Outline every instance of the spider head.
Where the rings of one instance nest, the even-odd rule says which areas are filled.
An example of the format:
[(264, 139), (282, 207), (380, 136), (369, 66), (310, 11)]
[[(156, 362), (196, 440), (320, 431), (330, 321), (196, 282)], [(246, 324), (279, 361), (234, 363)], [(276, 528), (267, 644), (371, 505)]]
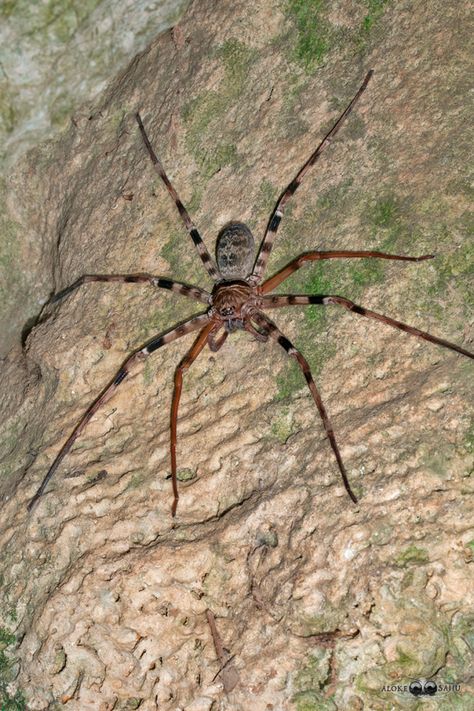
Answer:
[(252, 269), (255, 257), (255, 244), (253, 236), (250, 230), (245, 224), (236, 222), (229, 222), (219, 232), (216, 243), (216, 259), (219, 270), (225, 280), (245, 279), (250, 273)]

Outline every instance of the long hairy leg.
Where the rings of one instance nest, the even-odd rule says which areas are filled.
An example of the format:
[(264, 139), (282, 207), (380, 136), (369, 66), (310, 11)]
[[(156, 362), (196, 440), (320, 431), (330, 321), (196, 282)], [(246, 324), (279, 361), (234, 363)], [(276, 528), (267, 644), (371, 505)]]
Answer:
[(340, 306), (359, 315), (376, 320), (425, 340), (450, 349), (470, 358), (474, 358), (474, 354), (467, 350), (453, 343), (435, 336), (387, 316), (360, 306), (345, 297), (326, 295), (313, 295), (309, 296), (301, 295), (288, 295), (278, 296), (267, 295), (263, 297), (263, 308), (276, 308), (291, 305), (303, 305), (316, 304), (328, 306), (332, 304)]
[(252, 282), (257, 285), (263, 276), (278, 228), (283, 215), (286, 204), (301, 183), (305, 175), (311, 167), (317, 160), (325, 148), (329, 145), (341, 126), (352, 110), (354, 106), (365, 89), (374, 71), (370, 70), (366, 75), (362, 84), (354, 97), (328, 133), (326, 135), (292, 181), (281, 195), (271, 216), (266, 229), (257, 257), (252, 275)]
[(175, 516), (179, 498), (177, 482), (177, 469), (176, 456), (177, 434), (177, 418), (183, 380), (183, 374), (192, 364), (203, 349), (207, 342), (209, 334), (215, 326), (211, 321), (200, 332), (193, 345), (180, 362), (175, 371), (173, 396), (172, 401), (170, 423), (171, 436), (170, 441), (172, 483), (174, 498), (172, 506), (172, 516)]
[(155, 153), (147, 135), (141, 118), (139, 113), (136, 113), (136, 119), (145, 145), (155, 168), (175, 203), (181, 218), (197, 249), (199, 255), (207, 271), (213, 280), (217, 281), (222, 278), (217, 268), (202, 239), (200, 234), (179, 197), (174, 187), (167, 176), (161, 163)]
[(389, 260), (410, 261), (416, 262), (434, 258), (434, 255), (425, 255), (418, 257), (413, 257), (396, 255), (375, 251), (312, 251), (301, 254), (284, 267), (261, 285), (261, 293), (265, 294), (272, 291), (284, 281), (293, 273), (301, 268), (307, 261), (315, 261), (339, 258), (377, 258)]
[(30, 512), (43, 493), (48, 483), (62, 460), (70, 450), (73, 444), (97, 410), (114, 395), (117, 388), (132, 371), (135, 366), (157, 349), (185, 335), (202, 327), (208, 320), (207, 313), (193, 318), (176, 327), (164, 334), (155, 337), (144, 346), (137, 350), (126, 359), (113, 378), (88, 408), (77, 424), (57, 455), (38, 489), (27, 506)]
[(159, 277), (145, 273), (137, 273), (133, 274), (89, 274), (83, 275), (70, 285), (51, 297), (50, 302), (54, 303), (64, 298), (83, 284), (93, 282), (110, 282), (133, 283), (147, 283), (154, 287), (159, 288), (167, 289), (179, 294), (192, 298), (206, 304), (209, 304), (210, 293), (198, 287), (181, 283), (170, 279)]
[(311, 373), (309, 365), (304, 357), (269, 318), (260, 312), (254, 314), (252, 317), (268, 334), (282, 346), (288, 355), (296, 360), (302, 371), (319, 412), (328, 438), (334, 453), (343, 481), (346, 490), (353, 502), (357, 504), (357, 499), (350, 486), (346, 470), (341, 457), (330, 419), (325, 408)]

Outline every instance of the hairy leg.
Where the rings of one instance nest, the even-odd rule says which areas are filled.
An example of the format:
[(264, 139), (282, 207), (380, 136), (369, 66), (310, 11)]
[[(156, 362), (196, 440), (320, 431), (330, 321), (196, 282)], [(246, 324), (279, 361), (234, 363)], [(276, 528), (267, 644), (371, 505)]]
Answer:
[(362, 84), (356, 94), (347, 107), (307, 161), (300, 170), (296, 176), (281, 195), (271, 216), (262, 241), (257, 257), (252, 275), (252, 281), (255, 285), (259, 283), (266, 267), (276, 234), (285, 209), (285, 205), (298, 188), (307, 172), (317, 160), (325, 148), (329, 145), (341, 126), (352, 110), (355, 104), (365, 89), (373, 73), (371, 69), (366, 75)]
[(70, 450), (73, 444), (97, 410), (114, 395), (117, 388), (132, 371), (136, 365), (157, 349), (185, 335), (202, 327), (208, 320), (207, 313), (195, 317), (164, 334), (154, 338), (126, 359), (111, 381), (87, 409), (60, 450), (49, 469), (40, 486), (27, 506), (30, 512), (43, 493), (48, 483), (62, 460)]
[(347, 475), (334, 434), (331, 422), (325, 408), (318, 391), (310, 370), (309, 365), (304, 357), (284, 335), (272, 321), (265, 314), (259, 313), (253, 316), (254, 320), (265, 329), (268, 334), (282, 346), (289, 356), (294, 358), (298, 363), (303, 373), (320, 415), (328, 438), (332, 448), (347, 492), (354, 503), (357, 503), (357, 499), (350, 486)]
[(328, 305), (334, 304), (342, 307), (359, 315), (367, 317), (381, 322), (420, 338), (453, 350), (473, 359), (474, 354), (463, 348), (446, 340), (442, 339), (392, 318), (371, 310), (365, 308), (356, 304), (347, 298), (339, 296), (321, 295), (308, 296), (302, 295), (295, 295), (273, 296), (269, 295), (263, 297), (263, 308), (276, 308), (291, 305), (307, 305), (311, 304)]
[(315, 261), (339, 258), (377, 258), (389, 260), (412, 261), (421, 261), (434, 258), (434, 255), (425, 255), (418, 257), (414, 257), (394, 255), (376, 251), (311, 251), (300, 255), (283, 268), (273, 276), (264, 282), (261, 287), (261, 292), (264, 294), (270, 292), (288, 278), (293, 273), (298, 270), (308, 261)]
[(199, 255), (205, 267), (212, 279), (219, 280), (221, 276), (198, 231), (177, 193), (166, 174), (162, 165), (155, 153), (147, 135), (141, 118), (138, 112), (136, 118), (142, 137), (153, 164), (169, 193), (174, 201), (182, 220), (196, 247)]

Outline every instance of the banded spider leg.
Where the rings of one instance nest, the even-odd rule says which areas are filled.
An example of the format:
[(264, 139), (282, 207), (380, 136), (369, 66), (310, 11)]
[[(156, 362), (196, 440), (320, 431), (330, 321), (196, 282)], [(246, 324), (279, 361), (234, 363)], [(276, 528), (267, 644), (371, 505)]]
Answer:
[(160, 161), (155, 153), (145, 130), (140, 114), (136, 112), (136, 118), (143, 140), (151, 159), (152, 163), (174, 201), (183, 222), (195, 245), (201, 260), (212, 279), (216, 281), (222, 278), (217, 268), (204, 243), (200, 234), (179, 197), (175, 189), (168, 178)]
[(373, 74), (373, 70), (369, 70), (364, 79), (362, 84), (349, 104), (300, 170), (295, 177), (281, 195), (276, 205), (268, 223), (263, 239), (261, 243), (255, 264), (251, 277), (251, 283), (255, 284), (259, 284), (266, 268), (276, 234), (283, 215), (286, 204), (296, 191), (308, 171), (315, 163), (319, 158), (324, 149), (328, 147), (334, 137), (344, 122), (351, 112), (354, 106), (366, 88)]
[(467, 350), (449, 341), (440, 338), (387, 316), (365, 308), (356, 304), (347, 298), (335, 295), (270, 295), (264, 297), (264, 308), (276, 308), (291, 305), (304, 305), (317, 304), (326, 306), (332, 304), (340, 306), (359, 315), (367, 317), (381, 322), (420, 338), (450, 349), (470, 358), (474, 358), (474, 354)]
[[(30, 512), (43, 493), (47, 485), (57, 468), (87, 424), (100, 407), (113, 396), (117, 388), (133, 370), (136, 365), (158, 349), (187, 334), (206, 326), (209, 319), (208, 314), (204, 313), (184, 322), (166, 333), (156, 337), (130, 355), (124, 362), (113, 378), (88, 408), (77, 424), (57, 455), (38, 489), (30, 501), (27, 508)], [(176, 473), (174, 473), (173, 488), (176, 488)]]
[[(377, 251), (312, 251), (301, 254), (267, 280), (262, 282), (277, 231), (284, 213), (284, 208), (301, 183), (305, 175), (318, 159), (323, 151), (330, 143), (364, 91), (373, 74), (370, 70), (350, 103), (285, 190), (280, 196), (268, 222), (249, 281), (256, 286), (263, 298), (262, 309), (297, 304), (337, 304), (360, 315), (380, 321), (416, 336), (451, 349), (472, 358), (473, 354), (463, 348), (391, 318), (359, 306), (344, 297), (334, 296), (311, 296), (285, 295), (266, 296), (307, 262), (311, 261), (342, 258), (377, 258), (381, 259), (417, 262), (432, 259), (435, 255), (425, 255), (414, 257), (389, 254)], [(261, 311), (252, 318), (286, 350), (288, 354), (296, 359), (302, 369), (320, 414), (338, 464), (346, 490), (355, 503), (356, 499), (351, 489), (330, 422), (305, 359), (280, 331)]]
[(347, 473), (343, 463), (335, 437), (332, 425), (315, 383), (308, 363), (301, 353), (266, 315), (260, 312), (253, 315), (253, 319), (275, 340), (282, 346), (288, 355), (296, 360), (303, 373), (312, 396), (317, 407), (327, 435), (336, 458), (343, 482), (347, 492), (354, 503), (357, 503), (357, 499), (350, 486)]

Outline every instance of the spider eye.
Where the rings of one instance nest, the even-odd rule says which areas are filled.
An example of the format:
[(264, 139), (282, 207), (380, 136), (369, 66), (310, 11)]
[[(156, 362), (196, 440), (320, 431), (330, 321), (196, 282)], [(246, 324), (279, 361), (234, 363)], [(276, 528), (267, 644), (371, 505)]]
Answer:
[(234, 308), (232, 307), (227, 306), (220, 309), (220, 314), (222, 317), (226, 317), (233, 316), (234, 314)]

